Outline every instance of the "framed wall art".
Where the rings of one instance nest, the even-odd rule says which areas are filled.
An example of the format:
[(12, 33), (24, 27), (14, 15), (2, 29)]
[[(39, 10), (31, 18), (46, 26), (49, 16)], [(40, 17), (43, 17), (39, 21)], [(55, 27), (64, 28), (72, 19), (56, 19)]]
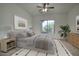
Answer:
[(27, 25), (27, 20), (21, 17), (14, 15), (14, 28), (17, 29), (26, 29), (28, 24)]

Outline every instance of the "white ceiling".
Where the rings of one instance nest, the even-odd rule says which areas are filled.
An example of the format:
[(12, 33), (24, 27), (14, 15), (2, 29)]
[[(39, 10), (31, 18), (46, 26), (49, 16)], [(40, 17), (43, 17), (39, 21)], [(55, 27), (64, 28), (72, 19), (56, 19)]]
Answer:
[[(76, 5), (78, 4), (75, 3), (50, 3), (50, 6), (56, 7), (53, 9), (49, 9), (48, 13), (67, 13)], [(35, 7), (42, 4), (40, 3), (22, 3), (20, 4), (20, 3), (16, 5), (18, 5), (24, 9), (30, 14), (32, 15), (36, 15), (40, 14), (39, 9), (40, 8)]]

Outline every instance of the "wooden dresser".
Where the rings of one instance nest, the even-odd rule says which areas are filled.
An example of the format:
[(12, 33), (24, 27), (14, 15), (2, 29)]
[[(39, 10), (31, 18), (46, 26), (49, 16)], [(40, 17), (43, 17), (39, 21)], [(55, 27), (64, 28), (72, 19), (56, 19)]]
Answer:
[(79, 34), (75, 33), (70, 33), (68, 36), (68, 42), (69, 42), (76, 47), (79, 48)]

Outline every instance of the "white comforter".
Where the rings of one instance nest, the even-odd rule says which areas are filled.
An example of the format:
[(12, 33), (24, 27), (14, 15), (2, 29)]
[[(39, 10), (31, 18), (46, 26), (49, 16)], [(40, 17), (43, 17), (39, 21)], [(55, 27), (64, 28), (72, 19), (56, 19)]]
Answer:
[(54, 43), (51, 37), (47, 35), (43, 34), (39, 34), (41, 35), (37, 35), (29, 38), (19, 38), (18, 40), (18, 44), (19, 42), (18, 46), (23, 48), (27, 48), (27, 46), (36, 48), (44, 50), (51, 52), (52, 51), (53, 53)]

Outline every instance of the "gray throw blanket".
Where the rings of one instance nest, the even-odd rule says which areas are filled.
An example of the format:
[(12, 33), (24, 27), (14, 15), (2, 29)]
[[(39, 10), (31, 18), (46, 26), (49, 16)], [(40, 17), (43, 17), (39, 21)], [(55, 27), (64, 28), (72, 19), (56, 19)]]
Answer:
[(49, 52), (53, 53), (54, 52), (54, 48), (55, 46), (54, 42), (51, 37), (47, 35), (41, 34), (42, 35), (38, 35), (35, 39), (34, 41), (35, 47), (36, 48), (41, 49), (46, 51)]

